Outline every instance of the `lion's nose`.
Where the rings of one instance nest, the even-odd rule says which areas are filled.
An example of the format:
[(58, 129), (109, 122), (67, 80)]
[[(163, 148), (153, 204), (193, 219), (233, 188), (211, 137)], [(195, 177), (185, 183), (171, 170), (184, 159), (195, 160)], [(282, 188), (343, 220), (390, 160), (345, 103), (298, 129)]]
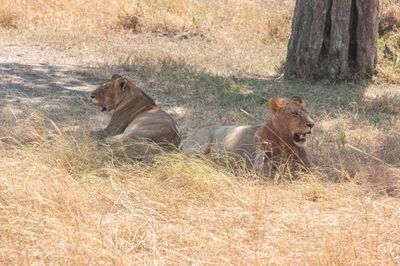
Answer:
[(310, 129), (314, 126), (314, 122), (309, 122), (308, 121), (307, 126), (311, 128)]
[(93, 95), (89, 96), (93, 99), (96, 97)]

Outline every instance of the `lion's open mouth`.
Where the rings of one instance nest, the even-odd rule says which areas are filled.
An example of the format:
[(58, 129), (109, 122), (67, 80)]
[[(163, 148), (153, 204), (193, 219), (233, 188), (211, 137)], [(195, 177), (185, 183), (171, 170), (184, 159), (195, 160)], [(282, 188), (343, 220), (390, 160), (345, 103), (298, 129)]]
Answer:
[(95, 104), (100, 107), (101, 107), (101, 112), (107, 111), (107, 109), (104, 105), (100, 104)]
[(107, 109), (104, 103), (103, 102), (94, 100), (95, 105), (101, 107), (101, 112), (107, 111)]
[(293, 136), (294, 141), (297, 143), (305, 143), (307, 140), (306, 136), (307, 134), (311, 134), (311, 131), (310, 131), (306, 133), (295, 133)]

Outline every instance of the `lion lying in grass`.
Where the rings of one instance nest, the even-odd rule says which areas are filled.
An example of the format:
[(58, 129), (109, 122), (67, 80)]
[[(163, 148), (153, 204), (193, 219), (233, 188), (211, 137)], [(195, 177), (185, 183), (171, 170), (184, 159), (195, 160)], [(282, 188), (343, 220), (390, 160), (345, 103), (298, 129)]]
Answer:
[(113, 112), (109, 125), (105, 129), (92, 133), (96, 138), (103, 140), (108, 144), (125, 143), (129, 141), (149, 140), (161, 146), (174, 146), (178, 147), (181, 141), (181, 137), (174, 119), (168, 114), (157, 106), (153, 99), (146, 94), (127, 79), (119, 75), (114, 74), (111, 78), (102, 82), (99, 87), (91, 93), (91, 97), (95, 104), (101, 107), (102, 111)]
[(307, 139), (306, 136), (311, 133), (314, 123), (305, 107), (303, 99), (297, 96), (290, 99), (282, 98), (270, 99), (269, 104), (270, 114), (261, 125), (231, 126), (211, 126), (198, 129), (182, 143), (182, 151), (189, 153), (197, 153), (206, 154), (212, 152), (224, 153), (238, 155), (246, 160), (248, 165), (254, 170), (263, 175), (268, 175), (273, 167), (271, 164), (273, 158), (282, 157), (292, 159), (306, 166), (310, 166), (311, 163), (307, 156), (305, 149)]

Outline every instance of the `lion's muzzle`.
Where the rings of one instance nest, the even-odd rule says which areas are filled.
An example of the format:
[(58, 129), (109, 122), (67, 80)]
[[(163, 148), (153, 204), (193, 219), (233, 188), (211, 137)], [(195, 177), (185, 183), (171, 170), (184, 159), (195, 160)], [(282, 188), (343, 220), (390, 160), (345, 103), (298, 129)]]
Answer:
[(103, 101), (96, 99), (96, 96), (92, 95), (91, 94), (92, 101), (95, 105), (101, 107), (101, 109), (102, 107), (101, 112), (107, 111), (107, 108), (104, 102), (105, 101)]

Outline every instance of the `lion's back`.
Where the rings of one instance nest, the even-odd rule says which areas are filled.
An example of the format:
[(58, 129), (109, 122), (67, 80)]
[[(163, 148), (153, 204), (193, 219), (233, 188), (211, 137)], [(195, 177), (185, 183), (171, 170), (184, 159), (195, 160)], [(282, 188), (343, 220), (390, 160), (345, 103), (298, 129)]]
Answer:
[(243, 154), (252, 153), (254, 149), (254, 136), (258, 126), (253, 126), (249, 125), (243, 126), (217, 126), (210, 126), (198, 129), (186, 139), (182, 142), (182, 151), (189, 153), (200, 153), (204, 154), (212, 151), (228, 153), (232, 153)]
[(181, 142), (181, 136), (179, 130), (175, 121), (170, 115), (161, 109), (157, 108), (152, 109), (138, 115), (128, 126), (125, 130), (125, 134), (131, 135), (138, 136), (142, 138), (153, 140), (155, 142), (160, 144), (165, 142), (173, 144), (176, 146), (179, 146)]

